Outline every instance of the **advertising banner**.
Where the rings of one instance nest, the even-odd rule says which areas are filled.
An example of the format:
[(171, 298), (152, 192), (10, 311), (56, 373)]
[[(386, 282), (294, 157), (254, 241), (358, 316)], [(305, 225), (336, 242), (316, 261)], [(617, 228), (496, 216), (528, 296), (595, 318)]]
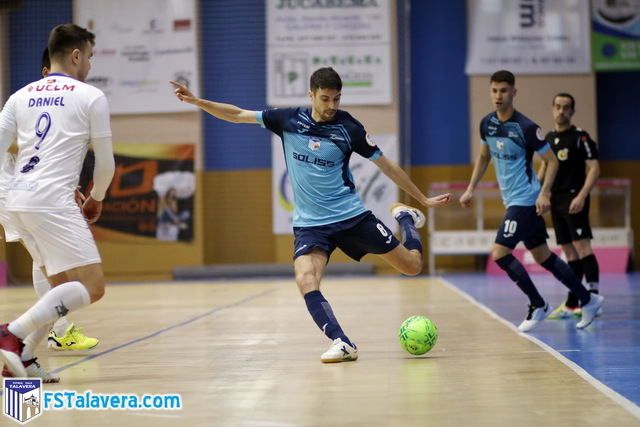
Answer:
[(180, 81), (198, 94), (197, 35), (194, 0), (173, 1), (169, 0), (75, 0), (75, 23), (97, 34), (91, 71), (86, 82), (100, 88), (107, 96), (112, 114), (127, 114), (193, 111), (193, 106), (176, 101), (169, 80)]

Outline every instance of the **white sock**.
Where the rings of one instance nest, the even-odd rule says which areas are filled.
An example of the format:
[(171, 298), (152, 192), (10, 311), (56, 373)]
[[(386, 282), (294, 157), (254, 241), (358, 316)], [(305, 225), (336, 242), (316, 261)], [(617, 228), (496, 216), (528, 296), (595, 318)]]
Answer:
[(83, 284), (77, 281), (64, 283), (51, 289), (19, 318), (10, 323), (8, 327), (9, 331), (19, 338), (24, 339), (32, 332), (43, 325), (52, 323), (69, 312), (79, 309), (90, 304), (90, 296), (87, 290)]
[[(35, 262), (33, 263), (32, 276), (33, 284), (38, 297), (41, 298), (51, 289), (51, 285), (39, 266)], [(53, 331), (59, 336), (63, 336), (69, 325), (66, 317), (62, 317), (53, 324)], [(35, 342), (32, 348), (35, 348), (39, 342)], [(25, 346), (27, 345), (26, 342), (28, 336), (25, 340)], [(40, 339), (44, 338), (43, 334)]]
[(32, 270), (32, 279), (35, 291), (38, 296), (38, 298), (42, 298), (51, 288), (51, 286), (47, 278), (42, 271), (41, 268), (34, 263)]
[(27, 361), (33, 359), (35, 350), (38, 344), (42, 341), (45, 336), (47, 336), (51, 326), (51, 324), (45, 324), (37, 329), (33, 332), (28, 335), (23, 341), (24, 347), (21, 357), (22, 361)]
[(54, 323), (52, 328), (55, 333), (58, 337), (60, 337), (64, 336), (69, 324), (66, 318), (67, 317), (62, 317), (59, 319)]

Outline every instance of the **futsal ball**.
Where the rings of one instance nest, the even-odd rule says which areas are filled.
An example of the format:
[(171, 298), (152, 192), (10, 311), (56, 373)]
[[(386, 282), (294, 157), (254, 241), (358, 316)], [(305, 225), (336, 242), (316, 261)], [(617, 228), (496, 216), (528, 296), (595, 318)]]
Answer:
[(432, 349), (437, 342), (438, 332), (435, 323), (425, 316), (412, 316), (404, 321), (400, 327), (398, 334), (401, 346), (406, 351), (413, 355), (421, 355), (426, 353)]

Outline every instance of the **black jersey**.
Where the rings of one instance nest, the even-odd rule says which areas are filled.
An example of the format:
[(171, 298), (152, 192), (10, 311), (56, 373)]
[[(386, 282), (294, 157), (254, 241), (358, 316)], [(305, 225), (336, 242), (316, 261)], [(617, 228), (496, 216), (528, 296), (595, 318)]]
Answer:
[(559, 161), (559, 169), (551, 191), (553, 195), (569, 194), (578, 193), (583, 186), (586, 179), (585, 160), (597, 160), (599, 156), (596, 142), (592, 140), (588, 133), (582, 129), (572, 126), (568, 130), (560, 132), (552, 131), (547, 134), (546, 138)]

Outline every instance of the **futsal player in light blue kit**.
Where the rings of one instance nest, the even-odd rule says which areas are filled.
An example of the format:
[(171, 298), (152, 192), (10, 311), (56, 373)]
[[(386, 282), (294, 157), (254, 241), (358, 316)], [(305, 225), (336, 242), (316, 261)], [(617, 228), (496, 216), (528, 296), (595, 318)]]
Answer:
[[(481, 150), (474, 167), (469, 186), (459, 201), (464, 208), (470, 207), (474, 191), (492, 159), (494, 164), (503, 202), (507, 210), (497, 234), (492, 254), (494, 260), (529, 298), (530, 302), (526, 317), (518, 327), (521, 332), (532, 331), (549, 313), (549, 305), (539, 294), (529, 275), (521, 264), (511, 253), (521, 240), (538, 263), (550, 272), (579, 298), (582, 306), (582, 319), (575, 325), (579, 329), (587, 327), (593, 320), (604, 299), (601, 295), (590, 294), (567, 264), (550, 251), (546, 241), (548, 237), (542, 215), (550, 208), (550, 191), (558, 169), (558, 160), (546, 141), (542, 130), (532, 121), (514, 108), (512, 99), (516, 96), (515, 77), (510, 71), (500, 70), (492, 75), (490, 81), (491, 98), (496, 110), (483, 118), (480, 124)], [(548, 163), (542, 188), (532, 167), (532, 159), (535, 151)]]
[(426, 207), (442, 206), (450, 201), (449, 193), (428, 199), (399, 166), (384, 156), (361, 124), (347, 112), (339, 109), (342, 85), (341, 78), (335, 70), (327, 67), (316, 70), (311, 76), (309, 95), (312, 104), (311, 108), (289, 108), (252, 111), (195, 97), (186, 87), (176, 82), (172, 82), (179, 100), (193, 104), (219, 119), (235, 123), (250, 123), (259, 124), (278, 135), (282, 140), (285, 159), (293, 190), (295, 208), (293, 222), (295, 240), (293, 257), (296, 282), (313, 319), (326, 336), (332, 340), (331, 346), (321, 357), (321, 362), (328, 363), (356, 360), (358, 356), (357, 347), (342, 330), (329, 304), (320, 291), (320, 283), (331, 253), (338, 247), (356, 261), (368, 253), (377, 254), (397, 270), (406, 275), (418, 275), (423, 268), (422, 246), (417, 228), (424, 226), (425, 216), (419, 209), (396, 203), (391, 209), (394, 217), (401, 225), (403, 237), (402, 245), (393, 235), (391, 230), (366, 209), (356, 191), (353, 177), (349, 169), (349, 159), (354, 152), (372, 161), (395, 183)]

